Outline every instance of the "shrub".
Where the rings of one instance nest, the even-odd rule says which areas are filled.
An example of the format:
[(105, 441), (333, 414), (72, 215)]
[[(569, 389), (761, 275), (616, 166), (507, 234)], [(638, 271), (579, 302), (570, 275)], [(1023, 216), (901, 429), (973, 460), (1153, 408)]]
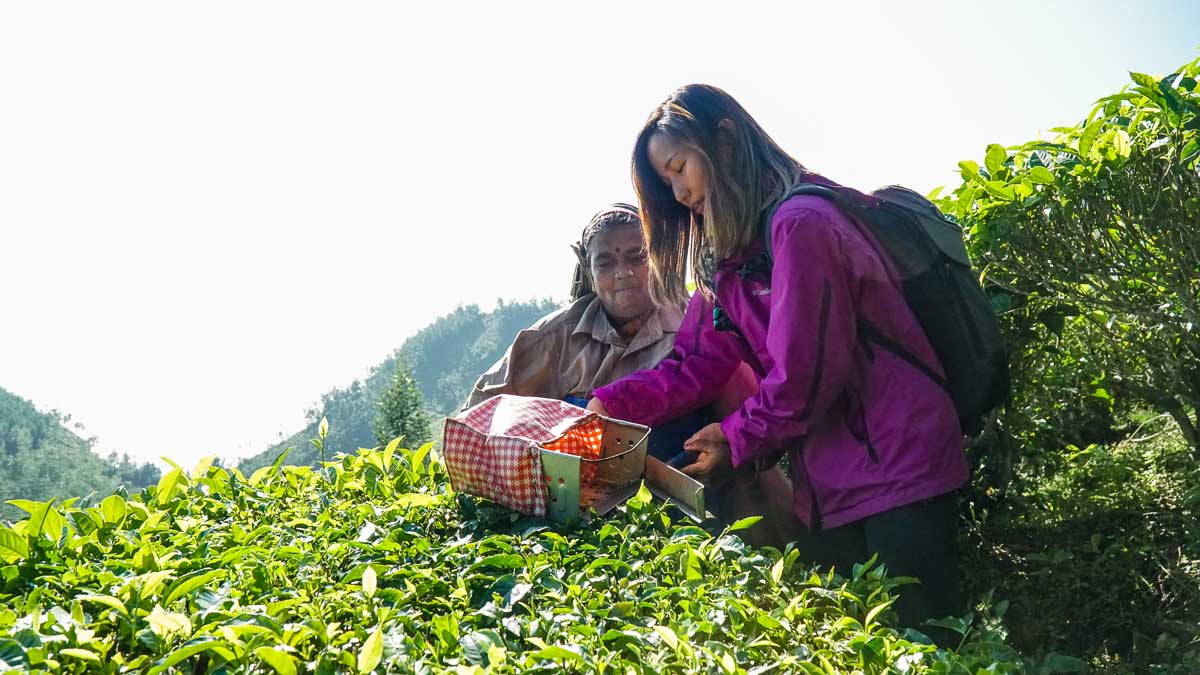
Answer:
[(644, 488), (613, 517), (574, 529), (562, 529), (450, 492), (443, 466), (428, 445), (412, 452), (392, 445), (359, 452), (317, 468), (273, 465), (250, 475), (203, 463), (189, 476), (177, 468), (138, 495), (111, 495), (96, 507), (28, 503), (29, 518), (0, 530), (3, 583), (0, 594), (0, 667), (64, 672), (437, 672), (740, 673), (801, 672), (1015, 673), (1022, 664), (985, 621), (968, 618), (949, 624), (965, 635), (957, 651), (939, 650), (911, 631), (897, 630), (890, 606), (896, 583), (878, 568), (862, 564), (845, 576), (813, 571), (798, 562), (795, 552), (748, 548), (735, 534), (745, 521), (715, 536), (697, 527), (677, 527)]
[[(964, 182), (939, 205), (965, 224), (972, 252), (1004, 315), (1016, 359), (1016, 398), (1006, 422), (1015, 436), (1029, 438), (1062, 430), (1065, 424), (1078, 423), (1068, 434), (1085, 435), (1100, 431), (1099, 441), (1112, 430), (1113, 414), (1137, 405), (1170, 414), (1200, 457), (1200, 231), (1200, 92), (1196, 88), (1200, 59), (1161, 79), (1133, 72), (1133, 87), (1100, 100), (1085, 120), (1076, 126), (1056, 128), (1053, 141), (1035, 141), (1013, 148), (989, 145), (983, 167), (972, 161), (960, 162)], [(1067, 420), (1055, 405), (1065, 391), (1045, 384), (1065, 385), (1066, 393), (1078, 393)]]

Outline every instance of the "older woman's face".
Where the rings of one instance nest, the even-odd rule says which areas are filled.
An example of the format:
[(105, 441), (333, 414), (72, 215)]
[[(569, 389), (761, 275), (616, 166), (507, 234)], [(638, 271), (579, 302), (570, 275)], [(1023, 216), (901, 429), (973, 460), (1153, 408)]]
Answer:
[(608, 315), (615, 322), (622, 323), (641, 317), (654, 308), (646, 287), (648, 276), (648, 263), (640, 227), (632, 224), (608, 228), (595, 235), (589, 245), (591, 275), (594, 288)]

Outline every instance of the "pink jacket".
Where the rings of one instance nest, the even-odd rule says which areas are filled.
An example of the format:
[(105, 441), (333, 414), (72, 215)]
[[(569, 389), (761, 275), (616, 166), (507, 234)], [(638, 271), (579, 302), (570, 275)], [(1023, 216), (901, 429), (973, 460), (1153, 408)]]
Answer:
[(760, 378), (760, 390), (720, 424), (731, 446), (735, 467), (758, 460), (775, 460), (782, 451), (790, 452), (795, 514), (810, 527), (836, 527), (874, 514), (952, 491), (966, 482), (968, 472), (957, 415), (949, 395), (938, 384), (892, 353), (862, 338), (868, 325), (939, 371), (941, 367), (869, 233), (822, 197), (803, 195), (790, 198), (777, 209), (770, 225), (774, 263), (769, 280), (745, 268), (757, 258), (762, 247), (720, 262), (715, 277), (715, 295), (737, 330), (716, 330), (712, 303), (696, 292), (687, 309), (672, 354), (653, 369), (637, 372), (594, 392), (614, 417), (652, 426), (712, 401), (738, 364), (745, 360)]

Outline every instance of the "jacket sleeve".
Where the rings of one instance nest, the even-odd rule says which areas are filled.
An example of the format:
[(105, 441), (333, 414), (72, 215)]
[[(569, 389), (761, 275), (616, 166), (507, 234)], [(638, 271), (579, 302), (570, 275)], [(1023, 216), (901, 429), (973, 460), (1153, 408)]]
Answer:
[(796, 447), (844, 391), (850, 372), (856, 340), (856, 315), (852, 269), (853, 244), (842, 240), (843, 228), (832, 227), (832, 219), (841, 214), (793, 208), (772, 225), (773, 264), (771, 305), (765, 345), (774, 364), (761, 381), (759, 391), (720, 424), (730, 444), (734, 466), (776, 456), (778, 451)]
[(565, 393), (555, 393), (556, 373), (562, 348), (561, 340), (555, 340), (553, 335), (546, 335), (537, 327), (521, 330), (504, 355), (487, 371), (480, 375), (462, 409), (468, 408), (496, 395), (507, 394), (561, 398)]
[(593, 392), (613, 417), (651, 426), (682, 416), (714, 401), (721, 394), (722, 388), (742, 361), (735, 334), (718, 331), (713, 327), (713, 304), (697, 290), (689, 303), (677, 333), (673, 351), (654, 368), (633, 373)]

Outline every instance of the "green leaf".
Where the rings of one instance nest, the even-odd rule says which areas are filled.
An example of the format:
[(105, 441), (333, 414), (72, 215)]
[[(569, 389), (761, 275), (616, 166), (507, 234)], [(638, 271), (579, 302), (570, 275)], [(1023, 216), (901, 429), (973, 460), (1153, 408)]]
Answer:
[(929, 626), (945, 628), (961, 635), (965, 636), (971, 625), (971, 620), (956, 617), (945, 617), (947, 618), (924, 621), (924, 625)]
[(166, 636), (172, 633), (182, 633), (186, 636), (191, 634), (193, 628), (190, 621), (185, 614), (164, 611), (161, 606), (156, 606), (146, 618), (146, 621), (154, 632), (161, 636)]
[(369, 598), (375, 595), (377, 588), (377, 575), (373, 568), (369, 566), (363, 571), (361, 582), (364, 594)]
[(385, 447), (384, 452), (387, 453), (394, 453), (398, 449), (401, 442), (403, 441), (403, 437), (397, 437), (392, 439)]
[(433, 504), (437, 502), (437, 497), (433, 495), (421, 493), (407, 493), (398, 495), (393, 498), (395, 506), (402, 508), (407, 508), (425, 506)]
[[(1189, 165), (1194, 160), (1198, 157), (1200, 157), (1200, 139), (1192, 139), (1182, 150), (1180, 155), (1185, 165)], [(1200, 120), (1200, 115), (1195, 119)]]
[(323, 440), (327, 437), (328, 433), (329, 425), (327, 418), (323, 416), (319, 424), (318, 431), (319, 438)]
[(59, 650), (58, 654), (96, 663), (101, 663), (100, 656), (89, 650), (78, 648), (66, 648)]
[(1130, 71), (1130, 76), (1133, 82), (1145, 87), (1152, 89), (1158, 89), (1158, 79), (1146, 74)]
[(960, 222), (965, 221), (972, 205), (974, 204), (979, 188), (973, 185), (968, 187), (964, 186), (959, 196), (956, 206), (956, 216)]
[(357, 657), (357, 666), (360, 673), (368, 673), (373, 671), (379, 663), (382, 657), (383, 645), (383, 635), (381, 627), (378, 625), (364, 643)]
[(7, 562), (11, 562), (28, 557), (29, 551), (27, 539), (8, 527), (4, 526), (0, 526), (0, 560)]
[(757, 623), (764, 628), (770, 630), (774, 630), (782, 627), (782, 623), (770, 615), (764, 612), (759, 612), (756, 618)]
[(994, 196), (1007, 201), (1013, 201), (1015, 198), (1014, 190), (1001, 181), (990, 180), (984, 182), (983, 186), (986, 191)]
[(42, 502), (24, 499), (13, 499), (11, 500), (7, 500), (7, 503), (22, 510), (31, 515), (40, 507), (42, 506)]
[(679, 644), (679, 640), (677, 635), (670, 627), (663, 625), (657, 625), (653, 627), (653, 629), (671, 649), (677, 649)]
[[(62, 519), (52, 507), (57, 498), (53, 498), (46, 502), (27, 502), (31, 505), (30, 515), (26, 527), (25, 534), (31, 541), (40, 538), (42, 534), (49, 534), (51, 538), (57, 540), (61, 530)], [(28, 500), (12, 500), (8, 502), (16, 506), (18, 501), (24, 503)]]
[(1004, 147), (997, 144), (989, 144), (987, 148), (985, 160), (985, 164), (990, 175), (995, 179), (1004, 167), (1005, 160), (1007, 159), (1007, 152)]
[(296, 661), (293, 656), (276, 648), (268, 646), (264, 646), (256, 649), (254, 653), (263, 661), (269, 665), (280, 675), (296, 675)]
[(733, 523), (725, 529), (725, 534), (747, 529), (753, 526), (757, 523), (762, 520), (762, 516), (751, 516), (749, 517), (743, 518)]
[(155, 499), (158, 504), (163, 505), (170, 501), (173, 497), (183, 477), (183, 473), (182, 469), (176, 468), (163, 475), (157, 485), (157, 489), (155, 493)]
[(770, 575), (773, 581), (777, 584), (781, 582), (785, 569), (785, 559), (782, 557), (774, 563), (771, 568)]
[(552, 645), (536, 651), (530, 654), (532, 657), (563, 662), (572, 662), (582, 665), (586, 662), (583, 656), (578, 650), (578, 647), (572, 646), (568, 647), (556, 645)]
[(888, 600), (888, 601), (880, 604), (872, 608), (867, 614), (862, 625), (866, 628), (869, 628), (872, 623), (878, 616), (882, 612), (892, 605), (893, 600)]
[(958, 163), (964, 181), (981, 180), (981, 176), (979, 172), (979, 166), (976, 162), (969, 160), (963, 160)]
[(653, 498), (652, 494), (648, 489), (643, 481), (636, 494), (625, 503), (635, 511), (640, 511), (650, 504)]
[(270, 474), (276, 474), (288, 455), (290, 454), (293, 448), (291, 447), (287, 447), (276, 457), (271, 466)]
[(207, 473), (208, 469), (212, 466), (216, 459), (216, 455), (210, 455), (201, 458), (192, 470), (190, 475), (195, 478), (203, 477)]
[(503, 646), (503, 641), (498, 634), (491, 630), (483, 630), (470, 633), (461, 638), (460, 642), (465, 658), (472, 664), (483, 666), (488, 666), (487, 653), (492, 646)]
[(1051, 652), (1042, 659), (1040, 665), (1038, 672), (1050, 674), (1059, 673), (1084, 673), (1089, 671), (1089, 666), (1085, 661), (1071, 656)]
[(130, 584), (135, 583), (139, 584), (139, 592), (142, 596), (151, 597), (157, 594), (159, 587), (174, 575), (174, 570), (166, 569), (149, 572), (139, 575), (130, 580)]
[(1079, 138), (1078, 145), (1079, 156), (1084, 158), (1088, 156), (1090, 150), (1093, 144), (1104, 125), (1105, 122), (1102, 118), (1093, 122), (1086, 127)]
[(687, 550), (685, 573), (685, 579), (689, 581), (700, 580), (703, 575), (701, 569), (700, 559), (694, 550), (689, 546)]
[(123, 523), (127, 513), (126, 501), (119, 495), (114, 494), (107, 497), (101, 502), (100, 507), (101, 514), (105, 522), (118, 526)]
[(211, 638), (198, 638), (187, 643), (171, 652), (165, 657), (156, 662), (154, 667), (148, 671), (146, 675), (156, 675), (192, 656), (208, 650), (215, 650), (229, 647), (229, 643), (223, 640)]
[(1055, 175), (1046, 168), (1042, 166), (1035, 166), (1030, 169), (1027, 175), (1030, 180), (1036, 183), (1051, 185), (1056, 182)]
[(519, 569), (525, 567), (525, 560), (521, 555), (515, 554), (496, 554), (479, 560), (468, 568), (468, 572), (487, 567), (504, 570)]
[(29, 664), (27, 652), (25, 647), (14, 639), (4, 638), (0, 640), (0, 667), (5, 670), (12, 669), (26, 669)]
[(107, 606), (116, 610), (122, 614), (127, 616), (129, 614), (127, 609), (123, 602), (117, 598), (109, 595), (95, 594), (76, 595), (74, 599), (83, 602), (92, 602)]
[(176, 581), (167, 592), (164, 604), (169, 605), (179, 598), (187, 595), (216, 579), (224, 577), (228, 574), (227, 570), (221, 569), (210, 570), (202, 569), (188, 574)]
[(1118, 129), (1115, 134), (1113, 140), (1113, 145), (1114, 149), (1119, 156), (1127, 158), (1131, 155), (1131, 146), (1129, 134), (1124, 129)]

